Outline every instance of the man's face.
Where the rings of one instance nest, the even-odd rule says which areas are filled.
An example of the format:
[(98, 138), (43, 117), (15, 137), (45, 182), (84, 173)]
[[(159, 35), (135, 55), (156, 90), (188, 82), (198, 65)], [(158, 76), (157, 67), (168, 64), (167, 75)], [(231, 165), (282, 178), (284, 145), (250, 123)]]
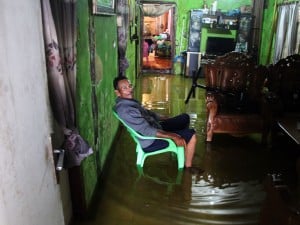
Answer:
[(117, 96), (122, 98), (131, 99), (133, 98), (133, 89), (132, 84), (127, 80), (125, 79), (118, 82), (118, 88), (115, 92)]

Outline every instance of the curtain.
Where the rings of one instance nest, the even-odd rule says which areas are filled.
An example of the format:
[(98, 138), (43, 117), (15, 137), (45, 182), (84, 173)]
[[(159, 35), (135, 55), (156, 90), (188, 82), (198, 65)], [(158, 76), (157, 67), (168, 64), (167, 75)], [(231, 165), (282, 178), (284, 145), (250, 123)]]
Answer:
[(126, 56), (127, 43), (129, 26), (129, 11), (128, 0), (118, 0), (117, 3), (116, 9), (118, 18), (120, 22), (118, 26), (117, 32), (118, 38), (118, 50), (119, 70), (119, 75), (125, 75), (125, 72), (129, 65)]
[(298, 54), (300, 53), (300, 5), (298, 2), (298, 8), (297, 6), (298, 10), (298, 15), (297, 30), (297, 37), (295, 49), (295, 53)]
[[(63, 32), (57, 31), (52, 13), (51, 6), (49, 0), (44, 0), (46, 1), (42, 1), (44, 37), (46, 54), (49, 95), (52, 108), (54, 116), (57, 121), (62, 128), (74, 128), (75, 126), (74, 103), (74, 99), (71, 95), (75, 96), (75, 90), (74, 85), (75, 81), (75, 54), (71, 54), (70, 48), (68, 46), (64, 47), (62, 43), (64, 43), (64, 39), (63, 35), (68, 37), (67, 31), (71, 31), (73, 29), (67, 29)], [(73, 86), (73, 95), (71, 90), (70, 86)], [(55, 6), (57, 7), (59, 3), (55, 2)], [(67, 75), (69, 71), (72, 75), (72, 76)], [(56, 20), (58, 20), (58, 15), (56, 15)], [(57, 21), (58, 25), (60, 23)], [(60, 39), (60, 44), (59, 41), (59, 37)], [(58, 10), (56, 13), (58, 14)]]
[(51, 6), (58, 39), (58, 43), (60, 43), (58, 46), (61, 57), (61, 61), (63, 72), (65, 79), (68, 101), (70, 105), (69, 109), (71, 118), (74, 124), (76, 125), (74, 108), (76, 88), (76, 41), (77, 37), (76, 24), (76, 7), (75, 0), (63, 0), (65, 1), (57, 0), (51, 0)]
[(288, 4), (279, 6), (278, 9), (278, 16), (276, 33), (275, 42), (275, 49), (273, 63), (275, 63), (279, 61), (279, 60), (295, 53), (297, 37), (298, 8), (298, 4), (294, 3), (292, 4)]
[(41, 0), (42, 9), (44, 38), (47, 66), (47, 72), (49, 95), (53, 116), (63, 130), (65, 135), (65, 142), (63, 147), (66, 151), (66, 167), (68, 168), (79, 165), (84, 158), (93, 152), (91, 148), (87, 144), (80, 136), (76, 128), (75, 104), (76, 88), (76, 41), (77, 37), (76, 24), (76, 0), (51, 0), (51, 5), (49, 0)]
[(163, 4), (143, 4), (142, 7), (143, 16), (153, 17), (157, 17), (162, 15), (171, 9), (175, 5)]

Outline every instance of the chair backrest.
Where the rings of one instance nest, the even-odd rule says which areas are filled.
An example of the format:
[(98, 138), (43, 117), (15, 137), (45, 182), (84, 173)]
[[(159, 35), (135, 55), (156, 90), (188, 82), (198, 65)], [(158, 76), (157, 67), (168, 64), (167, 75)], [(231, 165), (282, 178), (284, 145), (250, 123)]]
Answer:
[(116, 118), (124, 125), (129, 133), (133, 138), (136, 143), (139, 144), (140, 144), (138, 140), (139, 138), (142, 139), (154, 139), (157, 137), (147, 137), (140, 134), (126, 124), (124, 120), (121, 119), (114, 109), (113, 108), (113, 113)]
[(274, 65), (270, 65), (269, 70), (270, 72), (268, 77), (267, 84), (268, 90), (274, 93), (279, 96), (283, 103), (284, 111), (291, 112), (299, 112), (300, 104), (300, 78), (299, 74), (300, 66), (300, 54), (295, 54), (280, 60)]
[(125, 123), (126, 122), (122, 120), (116, 112), (117, 111), (113, 110), (113, 113), (116, 118), (120, 121), (127, 130), (136, 143), (139, 144), (139, 143), (136, 137), (140, 136), (142, 135), (140, 135), (134, 130)]
[(247, 67), (233, 66), (228, 66), (224, 65), (222, 69), (222, 73), (219, 81), (220, 81), (219, 86), (221, 90), (225, 91), (229, 91), (235, 93), (240, 93), (240, 92), (245, 90), (247, 83), (247, 79), (249, 74), (249, 70)]
[(221, 56), (217, 57), (215, 61), (206, 65), (204, 70), (206, 86), (213, 88), (217, 88), (223, 91), (228, 91), (234, 93), (239, 93), (245, 89), (247, 85), (248, 77), (250, 72), (255, 65), (252, 57), (244, 53), (231, 52)]

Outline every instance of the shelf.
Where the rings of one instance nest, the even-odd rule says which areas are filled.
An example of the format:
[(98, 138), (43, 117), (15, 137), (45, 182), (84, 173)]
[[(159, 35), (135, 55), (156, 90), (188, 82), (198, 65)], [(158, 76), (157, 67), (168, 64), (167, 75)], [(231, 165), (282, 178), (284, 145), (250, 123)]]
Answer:
[(209, 33), (220, 34), (227, 34), (231, 35), (232, 33), (230, 29), (218, 28), (208, 28), (207, 31), (208, 35)]
[(238, 28), (238, 26), (236, 25), (219, 24), (212, 24), (202, 23), (202, 28), (214, 29), (214, 30), (218, 29), (216, 30), (237, 30)]

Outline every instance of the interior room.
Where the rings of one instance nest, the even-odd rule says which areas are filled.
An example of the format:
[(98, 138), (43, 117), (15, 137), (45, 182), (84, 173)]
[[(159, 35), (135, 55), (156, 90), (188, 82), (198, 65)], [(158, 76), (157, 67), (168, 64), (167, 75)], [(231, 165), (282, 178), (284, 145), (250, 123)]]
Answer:
[[(211, 224), (262, 225), (300, 225), (300, 135), (300, 76), (300, 31), (299, 0), (201, 0), (197, 1), (177, 0), (33, 0), (29, 1), (1, 1), (0, 104), (0, 148), (3, 152), (0, 158), (0, 224), (7, 225), (100, 225), (132, 224), (143, 225), (207, 225)], [(173, 123), (177, 130), (165, 131), (160, 120), (172, 118), (179, 115), (182, 123)], [(119, 112), (116, 106), (121, 101), (130, 102), (128, 111)], [(154, 147), (161, 143), (160, 148), (150, 149), (140, 143), (154, 139)], [(137, 129), (140, 121), (150, 127), (151, 135), (145, 133), (147, 129)]]
[[(142, 68), (143, 72), (152, 72), (169, 74), (172, 70), (172, 60), (174, 53), (175, 40), (174, 25), (175, 5), (165, 4), (143, 4), (142, 7), (141, 28), (143, 40), (144, 44), (140, 47), (143, 54), (142, 64)], [(155, 13), (153, 12), (155, 9)]]

